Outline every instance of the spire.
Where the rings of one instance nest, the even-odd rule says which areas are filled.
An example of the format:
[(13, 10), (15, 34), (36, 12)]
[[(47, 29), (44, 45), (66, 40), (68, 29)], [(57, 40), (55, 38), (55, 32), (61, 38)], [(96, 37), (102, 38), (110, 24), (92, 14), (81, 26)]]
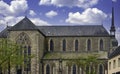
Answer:
[(115, 33), (116, 29), (115, 31), (114, 19), (114, 7), (112, 7), (112, 16), (111, 23), (110, 34), (114, 36), (115, 36)]
[(114, 27), (114, 7), (112, 7), (112, 27)]

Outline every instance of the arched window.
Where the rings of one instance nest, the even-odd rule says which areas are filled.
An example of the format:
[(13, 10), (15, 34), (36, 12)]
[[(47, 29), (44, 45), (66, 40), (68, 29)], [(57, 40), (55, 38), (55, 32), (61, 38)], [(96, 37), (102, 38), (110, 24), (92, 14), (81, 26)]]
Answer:
[(66, 74), (70, 74), (71, 70), (71, 66), (68, 66), (68, 73)]
[(103, 50), (103, 40), (101, 38), (100, 43), (100, 48), (98, 49)]
[(103, 67), (100, 63), (99, 68), (99, 74), (104, 74)]
[(93, 65), (90, 65), (90, 74), (94, 74), (92, 73), (94, 72)]
[(86, 74), (88, 74), (90, 72), (89, 67), (87, 64), (86, 69)]
[[(21, 45), (21, 49), (25, 49), (22, 51), (20, 49), (20, 53), (17, 55), (22, 55), (23, 51), (24, 52), (23, 56), (24, 54), (24, 63), (25, 67), (24, 65), (24, 71), (30, 71), (31, 69), (31, 59), (27, 57), (31, 56), (31, 45), (30, 47), (31, 44), (29, 36), (25, 33), (23, 32), (24, 33), (20, 33), (16, 40), (16, 43)], [(19, 71), (22, 71), (20, 68)], [(18, 67), (19, 67), (19, 66), (18, 65)], [(18, 71), (17, 70), (17, 72), (18, 72)]]
[(66, 40), (63, 40), (63, 51), (66, 51)]
[(90, 51), (91, 49), (91, 41), (92, 40), (88, 39), (87, 44), (87, 51)]
[(50, 40), (50, 51), (53, 51), (54, 49), (54, 45), (53, 40)]
[(79, 74), (84, 74), (84, 70), (85, 69), (81, 68), (81, 73)]
[[(32, 70), (31, 69), (31, 58), (28, 58), (28, 59), (27, 63), (28, 61), (27, 66), (28, 71)], [(27, 56), (31, 56), (31, 47), (29, 46), (28, 45)]]
[(48, 64), (46, 67), (46, 74), (50, 74), (50, 66)]
[(73, 65), (73, 73), (71, 74), (76, 74), (76, 65)]
[(78, 51), (78, 40), (75, 40), (75, 51)]

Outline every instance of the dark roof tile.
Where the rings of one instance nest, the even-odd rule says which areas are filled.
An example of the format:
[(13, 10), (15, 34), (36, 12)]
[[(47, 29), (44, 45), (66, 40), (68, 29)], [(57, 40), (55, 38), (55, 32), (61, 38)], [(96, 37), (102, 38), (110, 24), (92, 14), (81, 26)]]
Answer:
[(4, 30), (0, 32), (0, 38), (7, 38), (9, 30), (8, 32), (8, 29), (12, 28), (8, 26), (7, 26)]
[(25, 18), (16, 24), (16, 25), (9, 29), (9, 30), (13, 30), (11, 31), (16, 30), (38, 30), (38, 29), (26, 16)]
[(9, 29), (11, 31), (20, 31), (24, 30), (22, 31), (27, 30), (37, 30), (43, 34), (43, 35), (48, 36), (110, 36), (106, 29), (101, 25), (88, 25), (74, 26), (35, 26), (26, 16), (24, 19), (19, 22), (14, 26)]
[(120, 55), (120, 46), (116, 48), (113, 52), (109, 54), (108, 58), (110, 59), (116, 56)]
[(86, 25), (82, 26), (40, 26), (38, 27), (39, 29), (44, 35), (49, 36), (109, 36), (109, 34), (106, 30), (102, 25)]

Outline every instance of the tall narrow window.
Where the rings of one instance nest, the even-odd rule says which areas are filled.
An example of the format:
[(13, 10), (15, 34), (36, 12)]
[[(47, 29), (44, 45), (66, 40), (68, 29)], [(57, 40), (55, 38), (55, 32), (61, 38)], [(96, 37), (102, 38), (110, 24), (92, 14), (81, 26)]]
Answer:
[(89, 67), (90, 66), (86, 66), (86, 74), (88, 74), (90, 72)]
[(73, 65), (73, 73), (71, 74), (76, 74), (76, 65)]
[(120, 58), (118, 58), (118, 67), (120, 67)]
[(29, 46), (24, 46), (25, 50), (24, 48), (24, 62), (25, 66), (24, 69), (26, 71), (30, 71), (31, 69), (31, 58), (26, 58), (31, 56), (31, 47)]
[(94, 68), (93, 70), (94, 66), (92, 65), (90, 65), (90, 74), (93, 74)]
[(99, 74), (104, 74), (103, 69), (103, 67), (100, 63), (99, 68)]
[(50, 40), (50, 51), (53, 51), (54, 49), (54, 45), (53, 40)]
[(109, 62), (109, 70), (111, 70), (111, 62)]
[(27, 48), (28, 47), (24, 46), (24, 71), (27, 71), (27, 57), (26, 59), (27, 55)]
[(91, 49), (91, 41), (92, 40), (88, 39), (87, 44), (87, 51), (90, 51)]
[[(29, 57), (31, 56), (31, 46), (30, 45), (31, 45), (30, 39), (29, 36), (26, 33), (23, 32), (23, 33), (20, 34), (19, 36), (17, 37), (17, 40), (16, 43), (21, 45), (21, 49), (25, 49), (21, 51), (20, 49), (20, 51), (18, 55), (22, 55), (22, 53), (24, 53), (23, 55), (24, 55), (24, 71), (27, 71), (27, 72), (31, 70), (31, 59)], [(20, 66), (20, 68), (17, 68), (17, 72), (20, 72), (21, 71), (22, 72), (22, 67)], [(19, 66), (18, 67), (19, 67)], [(21, 68), (21, 69), (20, 69)]]
[(46, 67), (46, 74), (50, 74), (50, 66), (48, 64)]
[(71, 70), (71, 66), (68, 66), (68, 74), (70, 74)]
[(113, 60), (113, 68), (117, 67), (116, 66), (116, 60)]
[[(27, 67), (29, 68), (27, 68), (29, 72), (31, 69), (31, 58), (29, 58), (28, 59)], [(28, 57), (32, 56), (31, 55), (31, 48), (32, 47), (28, 46), (28, 51), (27, 49), (28, 55), (27, 53)]]
[(75, 40), (75, 51), (78, 51), (78, 40)]
[(63, 40), (63, 51), (66, 51), (66, 40)]
[(101, 38), (100, 43), (100, 48), (98, 49), (103, 50), (103, 40)]

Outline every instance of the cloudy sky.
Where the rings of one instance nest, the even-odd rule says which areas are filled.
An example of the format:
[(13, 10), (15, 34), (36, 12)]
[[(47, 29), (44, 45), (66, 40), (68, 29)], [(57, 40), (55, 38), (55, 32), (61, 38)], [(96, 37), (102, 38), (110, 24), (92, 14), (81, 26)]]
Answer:
[(6, 27), (6, 25), (12, 26), (14, 25), (26, 16), (35, 24), (40, 26), (55, 25), (71, 25), (69, 26), (78, 25), (102, 25), (109, 31), (111, 23), (111, 9), (113, 5), (114, 7), (115, 14), (115, 18), (116, 34), (118, 40), (120, 45), (120, 0), (0, 0), (0, 31)]

